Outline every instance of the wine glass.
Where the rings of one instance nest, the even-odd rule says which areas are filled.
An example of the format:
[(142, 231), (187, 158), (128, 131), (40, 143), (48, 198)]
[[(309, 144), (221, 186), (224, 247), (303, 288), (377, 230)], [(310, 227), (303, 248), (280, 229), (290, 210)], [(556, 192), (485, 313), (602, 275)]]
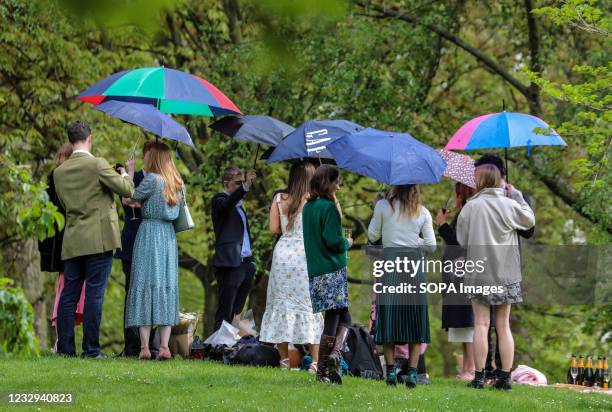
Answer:
[[(344, 227), (343, 230), (344, 237), (347, 238), (347, 239), (352, 237), (352, 228), (350, 228)], [(347, 260), (348, 260), (349, 256), (348, 250), (347, 249), (346, 256)]]
[(570, 374), (572, 378), (572, 381), (575, 385), (577, 377), (579, 372), (579, 368), (575, 366), (571, 366), (573, 367), (570, 367)]
[(132, 204), (130, 204), (130, 207), (132, 211), (132, 216), (130, 220), (138, 220), (138, 219), (135, 215), (135, 206)]

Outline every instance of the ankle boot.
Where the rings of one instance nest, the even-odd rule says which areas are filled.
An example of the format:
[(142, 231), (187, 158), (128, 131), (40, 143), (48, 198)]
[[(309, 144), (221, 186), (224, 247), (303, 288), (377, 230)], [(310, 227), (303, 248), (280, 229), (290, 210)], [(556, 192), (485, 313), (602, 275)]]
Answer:
[(510, 390), (512, 389), (511, 380), (511, 375), (510, 371), (507, 371), (499, 370), (497, 374), (496, 380), (494, 386), (493, 384), (494, 388), (504, 390)]
[(319, 357), (318, 366), (316, 376), (316, 380), (322, 382), (330, 382), (328, 369), (327, 365), (329, 356), (334, 346), (335, 340), (336, 338), (333, 336), (322, 335), (320, 340), (319, 349)]
[(330, 382), (333, 383), (342, 384), (341, 371), (341, 367), (342, 351), (346, 338), (348, 334), (348, 329), (344, 326), (338, 326), (337, 332), (334, 345), (332, 350), (329, 356), (327, 363), (329, 378)]
[(484, 370), (479, 370), (481, 371), (475, 371), (474, 379), (466, 386), (471, 387), (477, 389), (482, 389), (484, 388), (484, 384), (485, 374)]
[(409, 367), (406, 374), (405, 384), (407, 388), (415, 388), (417, 385), (417, 369), (412, 367)]
[(386, 365), (386, 384), (390, 386), (396, 386), (398, 381), (397, 372), (395, 365)]

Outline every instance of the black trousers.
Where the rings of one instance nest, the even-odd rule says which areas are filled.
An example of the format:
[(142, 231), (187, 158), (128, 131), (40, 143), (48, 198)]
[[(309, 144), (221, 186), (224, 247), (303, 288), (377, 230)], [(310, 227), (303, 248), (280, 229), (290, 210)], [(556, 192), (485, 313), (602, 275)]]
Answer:
[(124, 344), (123, 355), (129, 357), (135, 357), (139, 356), (141, 343), (140, 340), (139, 331), (137, 327), (127, 328), (125, 326), (127, 297), (128, 295), (131, 277), (132, 260), (122, 260), (122, 267), (125, 278), (125, 292), (123, 318), (124, 338)]
[(218, 287), (218, 308), (215, 317), (215, 324), (214, 329), (218, 330), (224, 321), (231, 323), (235, 315), (242, 312), (252, 286), (252, 282), (256, 269), (254, 263), (251, 258), (246, 258), (240, 266), (234, 268), (222, 267), (217, 267), (215, 275)]

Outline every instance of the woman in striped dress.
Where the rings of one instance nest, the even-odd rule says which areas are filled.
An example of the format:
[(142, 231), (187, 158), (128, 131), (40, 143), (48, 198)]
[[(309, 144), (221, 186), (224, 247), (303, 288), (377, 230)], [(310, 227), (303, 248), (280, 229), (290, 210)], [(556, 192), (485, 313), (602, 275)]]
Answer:
[[(382, 239), (385, 260), (396, 261), (396, 258), (420, 261), (424, 252), (433, 252), (437, 246), (430, 212), (422, 206), (418, 185), (402, 185), (392, 187), (387, 198), (377, 202), (368, 230), (369, 241), (373, 243)], [(412, 389), (417, 384), (417, 366), (420, 353), (420, 343), (430, 343), (428, 311), (425, 296), (402, 294), (377, 294), (376, 342), (383, 345), (387, 374), (387, 385), (397, 385), (397, 373), (394, 363), (394, 348), (396, 344), (409, 344), (410, 356), (410, 366), (407, 373), (406, 386)], [(382, 285), (398, 285), (405, 282), (417, 285), (425, 281), (425, 272), (419, 269), (416, 273), (392, 272), (383, 274)]]

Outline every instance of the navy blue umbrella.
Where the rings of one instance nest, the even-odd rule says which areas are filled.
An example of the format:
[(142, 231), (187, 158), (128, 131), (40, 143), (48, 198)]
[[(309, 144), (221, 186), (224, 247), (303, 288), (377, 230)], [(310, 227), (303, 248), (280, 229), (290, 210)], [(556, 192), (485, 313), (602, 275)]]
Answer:
[(108, 100), (93, 107), (111, 116), (140, 127), (161, 137), (187, 144), (194, 147), (192, 140), (186, 128), (178, 123), (169, 116), (149, 104), (125, 102), (113, 100)]
[(345, 120), (311, 120), (305, 122), (282, 140), (272, 152), (267, 160), (267, 163), (279, 162), (286, 160), (310, 158), (329, 159), (333, 158), (331, 154), (327, 149), (327, 145), (342, 136), (365, 129), (361, 125)]
[(253, 142), (254, 143), (275, 146), (287, 135), (296, 129), (292, 126), (270, 116), (262, 115), (247, 115), (243, 116), (227, 116), (211, 124), (210, 128), (233, 138), (239, 141)]
[(406, 133), (394, 133), (370, 128), (338, 138), (327, 146), (339, 167), (352, 171), (361, 175), (373, 178), (381, 182), (392, 185), (417, 184), (429, 184), (439, 182), (446, 168), (446, 164), (437, 151)]

